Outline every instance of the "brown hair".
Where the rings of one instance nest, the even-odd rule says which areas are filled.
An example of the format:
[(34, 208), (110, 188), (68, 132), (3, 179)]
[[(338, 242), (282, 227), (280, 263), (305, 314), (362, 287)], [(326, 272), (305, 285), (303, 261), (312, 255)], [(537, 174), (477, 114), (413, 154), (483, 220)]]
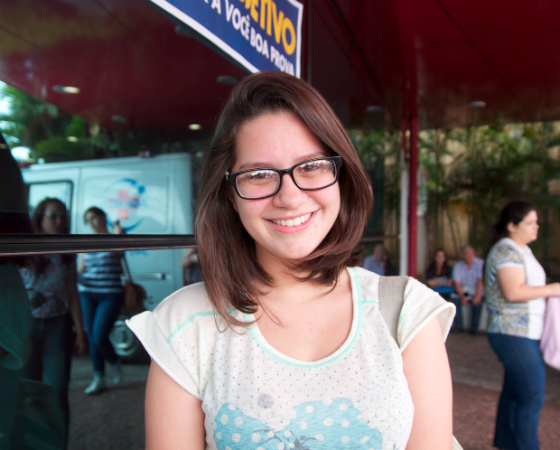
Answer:
[[(46, 210), (50, 203), (57, 203), (63, 207), (65, 212), (67, 212), (65, 204), (57, 198), (51, 198), (47, 197), (38, 204), (33, 212), (31, 219), (31, 225), (35, 233), (41, 234), (44, 232), (41, 223)], [(49, 262), (47, 258), (43, 255), (39, 255), (31, 260), (31, 266), (36, 273), (40, 274), (44, 272), (46, 266)], [(75, 261), (76, 256), (72, 254), (62, 254), (63, 263), (67, 265), (71, 264)], [(68, 234), (69, 232), (69, 223), (66, 219), (64, 231), (61, 233)]]
[(307, 274), (298, 279), (330, 286), (336, 283), (339, 274), (344, 267), (358, 264), (362, 256), (356, 249), (372, 209), (373, 195), (369, 179), (343, 126), (323, 97), (311, 86), (296, 77), (278, 72), (261, 72), (247, 77), (235, 87), (220, 116), (202, 172), (198, 199), (195, 232), (206, 290), (215, 309), (231, 325), (244, 325), (226, 313), (232, 306), (244, 313), (255, 313), (258, 303), (259, 292), (253, 280), (257, 280), (268, 286), (272, 286), (272, 279), (262, 268), (257, 261), (254, 241), (245, 230), (231, 203), (232, 187), (225, 181), (225, 172), (230, 171), (235, 162), (237, 133), (243, 124), (266, 113), (291, 112), (302, 121), (332, 155), (340, 155), (344, 161), (338, 182), (341, 196), (340, 212), (332, 228), (323, 241), (305, 260), (294, 262), (293, 267), (298, 272)]

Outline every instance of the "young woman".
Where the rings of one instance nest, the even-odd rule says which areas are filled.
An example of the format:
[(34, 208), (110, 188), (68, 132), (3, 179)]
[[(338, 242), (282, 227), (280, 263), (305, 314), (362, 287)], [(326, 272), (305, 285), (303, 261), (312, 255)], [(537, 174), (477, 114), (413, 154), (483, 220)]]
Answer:
[(426, 272), (426, 280), (428, 285), (435, 291), (439, 293), (445, 298), (449, 299), (450, 294), (454, 291), (452, 279), (452, 272), (448, 264), (447, 255), (444, 249), (441, 248), (436, 250), (433, 260)]
[[(68, 385), (69, 385), (72, 353), (80, 354), (84, 352), (86, 343), (76, 282), (76, 269), (75, 256), (55, 254), (31, 259), (29, 264), (19, 270), (28, 294), (32, 318), (32, 325), (30, 343), (31, 349), (28, 361), (22, 371), (22, 378), (40, 381), (51, 385), (56, 388), (64, 414), (67, 433), (69, 420)], [(37, 233), (50, 234), (61, 234), (68, 233), (67, 212), (65, 205), (59, 200), (54, 198), (45, 198), (34, 210), (31, 220), (33, 231)], [(73, 327), (76, 333), (74, 338)]]
[(372, 208), (372, 193), (368, 178), (340, 121), (322, 97), (310, 85), (288, 74), (265, 72), (249, 76), (236, 86), (220, 117), (202, 175), (196, 223), (197, 243), (205, 282), (181, 289), (150, 312), (135, 316), (129, 324), (153, 358), (147, 383), (146, 404), (147, 449), (293, 449), (298, 448), (451, 449), (452, 407), (450, 374), (443, 340), (453, 316), (453, 306), (416, 281), (408, 281), (399, 329), (400, 349), (390, 334), (377, 306), (379, 276), (356, 266), (362, 257), (355, 251)]
[[(123, 302), (123, 290), (121, 282), (121, 252), (94, 252), (80, 255), (80, 263), (78, 269), (80, 273), (80, 297), (84, 320), (84, 324), (88, 339), (90, 356), (93, 366), (93, 379), (90, 385), (84, 391), (86, 395), (96, 394), (105, 390), (107, 386), (105, 378), (105, 361), (109, 364), (111, 371), (112, 384), (119, 384), (122, 380), (122, 371), (119, 359), (109, 339), (109, 335), (122, 308)], [(104, 211), (96, 207), (91, 207), (84, 213), (84, 222), (90, 226), (94, 233), (101, 234), (108, 234), (107, 221)], [(113, 234), (122, 234), (123, 230), (117, 223), (113, 230)]]
[(499, 222), (494, 226), (492, 244), (485, 265), (485, 287), (489, 320), (487, 334), (491, 346), (504, 366), (505, 371), (504, 382), (497, 413), (494, 446), (501, 449), (516, 450), (539, 450), (538, 427), (541, 409), (544, 403), (545, 383), (545, 368), (540, 349), (540, 341), (543, 328), (546, 296), (560, 296), (560, 283), (546, 284), (546, 273), (527, 245), (537, 239), (539, 226), (536, 209), (532, 204), (516, 201), (508, 204), (501, 213)]

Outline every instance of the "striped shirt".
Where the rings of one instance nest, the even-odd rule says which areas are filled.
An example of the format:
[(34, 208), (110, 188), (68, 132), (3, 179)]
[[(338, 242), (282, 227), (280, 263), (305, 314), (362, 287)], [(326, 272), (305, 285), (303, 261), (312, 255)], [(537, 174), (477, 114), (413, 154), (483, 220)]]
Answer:
[(123, 254), (119, 252), (98, 252), (94, 253), (87, 253), (83, 255), (83, 259), (85, 271), (79, 275), (79, 290), (82, 292), (107, 293), (118, 293), (122, 292), (121, 277), (122, 269), (120, 260)]
[(539, 340), (542, 335), (545, 307), (545, 299), (541, 297), (525, 302), (511, 302), (506, 299), (501, 288), (498, 277), (498, 270), (505, 267), (519, 267), (524, 268), (527, 286), (544, 286), (546, 282), (546, 275), (544, 270), (532, 253), (528, 245), (523, 249), (510, 238), (504, 238), (494, 245), (488, 255), (485, 271), (485, 279), (486, 297), (489, 319), (487, 332), (492, 333), (499, 333)]

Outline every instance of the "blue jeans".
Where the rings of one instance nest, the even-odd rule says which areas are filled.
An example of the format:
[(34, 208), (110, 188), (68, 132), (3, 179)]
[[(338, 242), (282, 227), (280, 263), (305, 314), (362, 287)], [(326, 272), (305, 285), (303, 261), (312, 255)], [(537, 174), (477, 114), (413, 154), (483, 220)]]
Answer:
[(505, 368), (504, 382), (497, 413), (494, 446), (501, 449), (516, 450), (539, 450), (538, 427), (541, 410), (544, 404), (545, 384), (545, 368), (540, 348), (540, 341), (521, 337), (495, 333), (487, 333), (490, 345)]
[(70, 379), (70, 371), (74, 340), (72, 329), (72, 321), (69, 313), (58, 317), (42, 319), (33, 318), (30, 339), (30, 354), (27, 362), (21, 372), (21, 378), (44, 382), (55, 387), (63, 412), (66, 428), (68, 434), (69, 416), (68, 387)]
[[(471, 301), (467, 304), (472, 307), (472, 311), (470, 329), (472, 331), (477, 331), (479, 327), (480, 323), (480, 318), (482, 310), (483, 304), (483, 300), (477, 305), (473, 305)], [(463, 329), (463, 325), (462, 306), (460, 302), (460, 298), (456, 295), (451, 296), (451, 301), (455, 304), (456, 308), (456, 314), (453, 323), (453, 328), (458, 329)]]
[(99, 375), (103, 375), (105, 371), (105, 360), (112, 364), (117, 362), (118, 358), (109, 339), (110, 332), (121, 310), (123, 302), (123, 298), (122, 293), (104, 293), (80, 292), (80, 296), (84, 326), (88, 339), (90, 357), (92, 361), (94, 374)]

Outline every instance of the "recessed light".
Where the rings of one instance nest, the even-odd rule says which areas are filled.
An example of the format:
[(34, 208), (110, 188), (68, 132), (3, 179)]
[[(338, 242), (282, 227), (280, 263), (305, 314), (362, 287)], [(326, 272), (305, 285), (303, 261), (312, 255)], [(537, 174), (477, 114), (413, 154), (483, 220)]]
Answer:
[(77, 94), (81, 91), (78, 87), (70, 86), (66, 86), (56, 85), (52, 87), (53, 91), (58, 93), (73, 94)]
[(112, 121), (120, 123), (124, 123), (128, 122), (128, 119), (126, 117), (118, 115), (113, 115), (111, 118)]
[(68, 136), (67, 139), (70, 142), (78, 142), (78, 138), (74, 136)]
[(201, 125), (199, 124), (193, 124), (195, 123), (191, 124), (187, 127), (191, 130), (199, 130), (201, 129)]
[(228, 85), (235, 85), (238, 81), (239, 80), (235, 77), (231, 76), (227, 76), (223, 75), (224, 76), (219, 76), (217, 77), (217, 81), (219, 84)]
[(372, 113), (381, 112), (383, 111), (383, 107), (378, 105), (372, 105), (368, 106), (367, 109), (366, 109), (368, 113)]
[(486, 107), (486, 102), (482, 101), (474, 101), (467, 104), (468, 108), (475, 109), (481, 109)]

